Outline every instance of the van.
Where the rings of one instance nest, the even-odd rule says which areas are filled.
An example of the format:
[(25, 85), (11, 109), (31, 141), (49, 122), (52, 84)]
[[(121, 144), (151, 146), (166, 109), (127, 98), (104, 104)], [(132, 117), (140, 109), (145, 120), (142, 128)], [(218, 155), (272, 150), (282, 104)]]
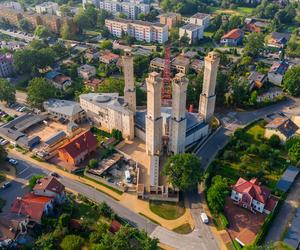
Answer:
[(202, 214), (201, 212), (201, 219), (203, 223), (208, 224), (209, 222), (209, 220), (207, 214), (203, 212)]
[(127, 183), (130, 183), (131, 181), (131, 176), (129, 170), (126, 170), (125, 173), (125, 179)]

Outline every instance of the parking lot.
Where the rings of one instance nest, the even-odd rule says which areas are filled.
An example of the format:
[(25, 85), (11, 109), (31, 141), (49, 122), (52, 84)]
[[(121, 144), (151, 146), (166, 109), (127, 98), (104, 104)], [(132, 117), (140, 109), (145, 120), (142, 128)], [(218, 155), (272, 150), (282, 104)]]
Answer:
[(2, 210), (7, 213), (10, 209), (11, 205), (17, 197), (23, 196), (28, 190), (27, 183), (33, 175), (48, 175), (49, 171), (36, 168), (30, 165), (23, 161), (18, 159), (17, 172), (18, 173), (15, 179), (11, 181), (11, 185), (5, 189), (0, 189), (0, 196), (6, 201), (5, 205)]

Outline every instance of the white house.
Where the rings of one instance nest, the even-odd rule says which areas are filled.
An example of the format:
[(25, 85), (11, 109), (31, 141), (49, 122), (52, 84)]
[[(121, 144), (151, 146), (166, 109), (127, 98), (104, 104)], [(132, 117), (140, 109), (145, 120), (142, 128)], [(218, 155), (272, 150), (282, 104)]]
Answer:
[(189, 43), (191, 44), (203, 38), (204, 32), (204, 26), (201, 26), (194, 24), (189, 23), (179, 28), (179, 34), (180, 38), (186, 35), (189, 39)]

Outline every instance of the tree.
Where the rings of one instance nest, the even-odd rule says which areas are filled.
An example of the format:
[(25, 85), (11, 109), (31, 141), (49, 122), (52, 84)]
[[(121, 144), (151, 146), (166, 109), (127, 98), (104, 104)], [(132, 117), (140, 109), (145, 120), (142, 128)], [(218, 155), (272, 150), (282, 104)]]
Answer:
[(218, 176), (213, 177), (211, 186), (210, 187), (207, 192), (207, 200), (209, 207), (214, 213), (218, 213), (222, 212), (223, 209), (225, 204), (225, 197), (229, 194), (229, 190), (228, 186), (227, 179), (222, 177), (223, 176), (216, 175)]
[(270, 147), (266, 144), (260, 144), (258, 148), (259, 155), (263, 158), (267, 158), (269, 156), (270, 152)]
[(198, 184), (202, 177), (202, 173), (200, 168), (201, 164), (200, 158), (193, 154), (186, 153), (182, 154), (177, 154), (170, 157), (166, 163), (163, 168), (163, 174), (167, 176), (169, 181), (174, 187), (178, 188), (183, 191), (187, 191), (192, 189)]
[(7, 103), (11, 103), (15, 102), (16, 98), (15, 96), (16, 94), (16, 90), (14, 86), (9, 83), (6, 79), (1, 79), (0, 77), (0, 101), (5, 101)]
[(3, 146), (0, 145), (0, 163), (3, 163), (7, 157), (7, 153)]
[(111, 18), (112, 16), (113, 15), (109, 12), (103, 9), (100, 9), (98, 12), (98, 24), (102, 26), (105, 24), (105, 20)]
[(245, 47), (245, 52), (246, 54), (251, 56), (254, 57), (258, 56), (264, 49), (264, 35), (260, 33), (252, 32), (247, 38), (246, 44)]
[(273, 148), (278, 148), (280, 146), (281, 142), (281, 141), (278, 135), (273, 134), (270, 138), (269, 141), (269, 145)]
[(29, 83), (29, 84), (27, 88), (27, 94), (28, 94), (27, 98), (27, 102), (33, 106), (34, 107), (36, 107), (41, 108), (44, 101), (45, 101), (51, 98), (54, 98), (56, 94), (56, 88), (44, 78), (33, 78)]
[(97, 23), (97, 19), (98, 17), (97, 12), (94, 5), (89, 4), (85, 4), (85, 9), (81, 8), (75, 16), (74, 19), (75, 22), (81, 30), (89, 28), (95, 27)]
[(58, 42), (54, 44), (51, 48), (55, 54), (56, 57), (61, 57), (65, 55), (67, 49), (66, 48), (63, 43), (59, 42)]
[(145, 76), (147, 74), (150, 62), (150, 58), (145, 56), (139, 55), (134, 57), (134, 74), (137, 78), (141, 78)]
[(24, 19), (24, 18), (19, 21), (19, 26), (21, 30), (28, 32), (31, 30), (31, 26), (30, 22), (26, 19)]
[(111, 50), (113, 47), (113, 45), (111, 41), (109, 40), (105, 40), (101, 42), (100, 47), (102, 50)]
[(223, 36), (224, 36), (225, 32), (223, 28), (218, 29), (214, 34), (213, 37), (214, 41), (219, 42)]
[(180, 36), (179, 43), (180, 41), (180, 46), (184, 47), (185, 45), (186, 47), (189, 46), (190, 42), (190, 38), (188, 36), (186, 32), (181, 38)]
[(113, 129), (111, 135), (112, 133), (112, 137), (119, 141), (123, 140), (122, 133), (121, 131), (117, 129)]
[(32, 190), (36, 184), (38, 180), (43, 178), (45, 176), (41, 175), (35, 175), (31, 177), (28, 184), (29, 188)]
[(67, 16), (71, 16), (71, 11), (69, 6), (65, 4), (64, 4), (60, 6), (60, 11), (62, 16), (67, 17)]
[(253, 105), (257, 103), (257, 91), (256, 90), (252, 92), (249, 100), (250, 104), (254, 104)]
[(171, 28), (169, 32), (169, 37), (172, 42), (174, 42), (178, 40), (179, 38), (179, 29), (175, 27), (176, 28)]
[(60, 245), (60, 247), (64, 250), (77, 250), (82, 248), (85, 242), (85, 241), (82, 237), (75, 235), (68, 235), (66, 236), (65, 236)]
[(41, 38), (46, 38), (50, 36), (51, 36), (51, 32), (44, 26), (42, 25), (38, 25), (35, 30), (34, 33), (35, 36)]
[(106, 202), (103, 202), (98, 205), (98, 209), (100, 214), (106, 217), (111, 218), (114, 213), (114, 211), (110, 208), (112, 207), (108, 206)]
[(99, 166), (98, 160), (96, 159), (90, 159), (88, 163), (88, 167), (91, 169), (96, 168)]
[(111, 93), (115, 92), (119, 93), (119, 95), (123, 96), (124, 94), (124, 81), (123, 79), (113, 78), (106, 78), (102, 84), (98, 87), (98, 92), (103, 93)]
[(243, 79), (235, 79), (233, 83), (232, 84), (232, 91), (231, 96), (232, 100), (232, 104), (236, 106), (242, 106), (246, 100), (247, 101), (249, 98), (249, 85), (247, 79), (241, 78)]
[(70, 214), (64, 213), (60, 215), (59, 220), (59, 226), (62, 227), (68, 227), (71, 217)]
[(231, 30), (235, 28), (239, 28), (243, 25), (243, 21), (241, 17), (237, 15), (232, 15), (234, 16), (231, 16), (226, 26), (227, 28), (227, 30)]
[(294, 144), (293, 144), (288, 151), (288, 154), (290, 159), (293, 163), (297, 164), (297, 163), (300, 159), (300, 144), (299, 142)]
[(76, 38), (76, 33), (75, 31), (71, 26), (69, 22), (65, 22), (62, 27), (61, 32), (60, 34), (62, 38), (67, 40), (71, 40)]
[(284, 88), (287, 92), (293, 96), (299, 96), (300, 94), (300, 66), (295, 66), (289, 69), (288, 69), (284, 76), (283, 83)]

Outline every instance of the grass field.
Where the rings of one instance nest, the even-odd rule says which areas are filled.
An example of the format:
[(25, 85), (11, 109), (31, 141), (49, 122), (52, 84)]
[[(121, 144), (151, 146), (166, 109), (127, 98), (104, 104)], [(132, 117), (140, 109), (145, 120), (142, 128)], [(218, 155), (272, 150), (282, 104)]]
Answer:
[(223, 9), (219, 7), (211, 7), (210, 9), (212, 14), (213, 14), (217, 15), (222, 13), (232, 15), (246, 16), (251, 15), (252, 11), (253, 13), (254, 8), (246, 7), (237, 7), (237, 9)]
[(150, 209), (152, 212), (161, 217), (168, 220), (174, 220), (182, 216), (185, 212), (185, 208), (183, 202), (176, 203), (172, 202), (166, 202), (154, 201), (150, 201), (149, 203)]

